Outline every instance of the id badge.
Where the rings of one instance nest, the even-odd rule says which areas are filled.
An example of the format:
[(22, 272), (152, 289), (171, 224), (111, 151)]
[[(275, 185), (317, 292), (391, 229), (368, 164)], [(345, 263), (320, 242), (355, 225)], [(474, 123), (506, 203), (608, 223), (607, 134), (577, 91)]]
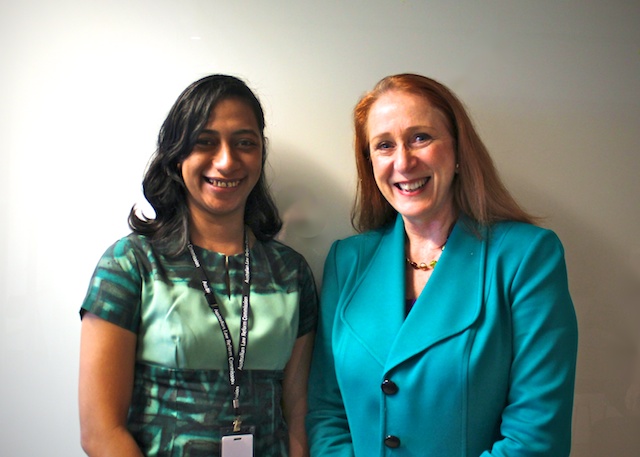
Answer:
[(221, 430), (221, 457), (254, 457), (254, 438), (255, 426), (242, 426), (239, 432), (233, 432), (232, 427), (226, 427)]

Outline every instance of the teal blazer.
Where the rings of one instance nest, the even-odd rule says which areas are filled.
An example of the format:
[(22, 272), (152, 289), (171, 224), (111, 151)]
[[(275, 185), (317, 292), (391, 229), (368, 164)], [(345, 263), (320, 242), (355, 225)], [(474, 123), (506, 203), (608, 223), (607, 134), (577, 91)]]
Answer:
[(456, 224), (437, 265), (410, 313), (405, 318), (405, 233), (401, 216), (393, 225), (335, 242), (326, 260), (320, 310), (321, 314), (311, 368), (307, 424), (312, 456), (388, 456), (489, 457), (568, 456), (570, 451), (572, 410), (577, 348), (577, 321), (568, 289), (563, 247), (554, 232), (524, 223), (499, 223), (474, 235), (461, 220)]

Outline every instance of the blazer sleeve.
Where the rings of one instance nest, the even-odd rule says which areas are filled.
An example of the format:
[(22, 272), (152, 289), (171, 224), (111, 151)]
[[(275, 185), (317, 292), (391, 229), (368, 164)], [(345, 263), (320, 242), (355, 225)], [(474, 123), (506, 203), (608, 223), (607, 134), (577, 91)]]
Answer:
[(337, 256), (338, 240), (332, 246), (325, 262), (321, 294), (319, 320), (310, 373), (308, 401), (309, 412), (306, 421), (311, 456), (334, 457), (350, 457), (354, 455), (350, 431), (342, 398), (335, 372), (332, 341), (338, 301), (344, 286), (338, 279)]
[[(577, 323), (573, 304), (569, 294), (563, 247), (555, 234), (547, 229), (537, 233), (522, 256), (510, 256), (505, 262), (513, 273), (508, 279), (511, 283), (505, 286), (511, 311), (513, 358), (511, 368), (510, 386), (500, 428), (502, 439), (494, 444), (491, 450), (483, 453), (481, 457), (534, 456), (569, 456), (571, 441), (571, 423), (577, 351)], [(508, 241), (506, 252), (521, 252), (523, 239)]]

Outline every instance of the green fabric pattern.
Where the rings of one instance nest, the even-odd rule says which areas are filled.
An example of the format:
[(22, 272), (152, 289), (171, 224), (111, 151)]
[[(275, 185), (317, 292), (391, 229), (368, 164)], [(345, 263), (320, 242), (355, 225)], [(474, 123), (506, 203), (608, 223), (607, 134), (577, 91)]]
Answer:
[[(210, 370), (173, 370), (155, 366), (137, 365), (132, 407), (129, 416), (129, 427), (145, 455), (150, 456), (210, 457), (219, 455), (220, 427), (230, 425), (235, 417), (229, 401), (230, 391), (227, 372)], [(288, 443), (287, 429), (280, 410), (282, 371), (248, 371), (243, 374), (244, 401), (242, 405), (243, 423), (256, 426), (255, 440), (255, 456), (279, 457), (288, 455)]]
[[(80, 313), (89, 312), (137, 334), (137, 360), (133, 399), (129, 416), (129, 428), (147, 456), (214, 456), (219, 454), (220, 427), (230, 425), (233, 418), (225, 346), (218, 322), (206, 303), (200, 282), (189, 254), (168, 258), (156, 251), (145, 236), (131, 234), (113, 244), (99, 260)], [(290, 248), (276, 241), (262, 242), (256, 241), (251, 249), (251, 283), (248, 351), (242, 380), (240, 401), (245, 422), (256, 426), (255, 449), (259, 456), (287, 456), (288, 436), (280, 407), (283, 371), (297, 338), (315, 329), (317, 318), (317, 294), (311, 270), (302, 256)], [(244, 254), (228, 256), (196, 247), (196, 251), (207, 273), (219, 306), (229, 328), (236, 350), (239, 335)]]

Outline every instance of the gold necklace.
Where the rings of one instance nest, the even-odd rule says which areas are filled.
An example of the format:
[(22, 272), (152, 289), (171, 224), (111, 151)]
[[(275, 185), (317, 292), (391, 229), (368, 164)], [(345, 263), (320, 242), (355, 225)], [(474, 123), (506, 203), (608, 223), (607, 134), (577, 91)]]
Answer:
[[(413, 269), (418, 270), (426, 271), (434, 268), (437, 264), (438, 260), (434, 259), (427, 263), (423, 262), (419, 263), (412, 261), (409, 257), (405, 257), (407, 262)], [(445, 243), (440, 247), (441, 251), (444, 251), (446, 244), (446, 240)]]
[[(425, 262), (418, 263), (412, 260), (408, 257), (405, 258), (407, 262), (413, 269), (418, 270), (427, 271), (431, 269), (434, 269), (437, 264), (438, 259), (433, 259), (427, 263)], [(455, 221), (450, 227), (447, 234), (447, 237), (444, 243), (440, 248), (441, 251), (444, 251), (446, 245), (455, 225)]]

